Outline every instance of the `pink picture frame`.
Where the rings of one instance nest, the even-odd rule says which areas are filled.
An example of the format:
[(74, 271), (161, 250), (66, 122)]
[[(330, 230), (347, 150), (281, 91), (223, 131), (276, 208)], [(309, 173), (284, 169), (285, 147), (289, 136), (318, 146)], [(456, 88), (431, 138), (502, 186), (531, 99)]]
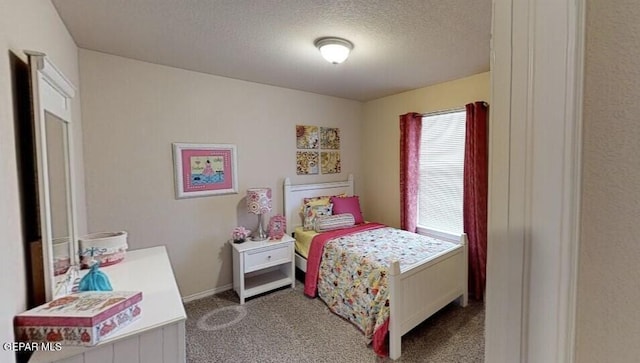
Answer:
[(286, 231), (286, 218), (280, 214), (275, 216), (271, 217), (268, 225), (268, 235), (270, 240), (280, 240), (285, 235)]
[(174, 174), (176, 199), (238, 193), (238, 188), (236, 156), (236, 146), (232, 144), (201, 144), (173, 143)]

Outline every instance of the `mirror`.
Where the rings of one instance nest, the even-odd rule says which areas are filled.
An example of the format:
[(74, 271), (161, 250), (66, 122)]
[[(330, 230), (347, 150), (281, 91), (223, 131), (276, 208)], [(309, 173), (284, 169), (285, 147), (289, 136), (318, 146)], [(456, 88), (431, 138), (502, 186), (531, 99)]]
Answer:
[(45, 112), (45, 132), (49, 193), (49, 214), (51, 221), (52, 255), (55, 276), (63, 275), (67, 272), (71, 264), (71, 258), (69, 246), (70, 238), (70, 215), (69, 195), (67, 187), (69, 174), (66, 166), (68, 158), (66, 144), (68, 124), (49, 112)]
[(78, 276), (78, 267), (76, 225), (74, 201), (72, 136), (71, 129), (71, 100), (75, 94), (75, 88), (66, 78), (42, 53), (27, 51), (29, 61), (34, 121), (38, 183), (38, 194), (45, 292), (47, 301), (71, 293)]

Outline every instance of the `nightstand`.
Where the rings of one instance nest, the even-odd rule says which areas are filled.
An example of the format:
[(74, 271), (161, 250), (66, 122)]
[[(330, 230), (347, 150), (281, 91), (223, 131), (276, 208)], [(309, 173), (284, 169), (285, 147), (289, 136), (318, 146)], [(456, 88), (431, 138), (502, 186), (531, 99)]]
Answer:
[(229, 241), (232, 247), (233, 259), (233, 287), (240, 299), (240, 304), (244, 304), (246, 298), (270, 291), (277, 288), (289, 285), (293, 288), (295, 287), (294, 242), (292, 237), (285, 235), (281, 240), (273, 241), (268, 240), (260, 242), (249, 241), (237, 244)]

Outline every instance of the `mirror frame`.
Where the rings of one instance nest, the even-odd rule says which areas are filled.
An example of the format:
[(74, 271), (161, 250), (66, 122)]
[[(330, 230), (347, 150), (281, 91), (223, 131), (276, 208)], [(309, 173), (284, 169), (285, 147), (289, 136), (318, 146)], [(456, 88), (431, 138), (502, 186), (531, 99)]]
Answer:
[[(73, 156), (72, 117), (71, 100), (75, 95), (75, 87), (55, 66), (43, 53), (35, 51), (25, 51), (29, 60), (35, 141), (38, 188), (39, 211), (43, 258), (46, 300), (49, 301), (56, 297), (70, 293), (76, 278), (78, 269), (76, 212), (75, 203), (75, 190), (73, 186), (75, 179)], [(47, 150), (46, 114), (50, 113), (65, 123), (63, 141), (65, 152), (65, 169), (67, 197), (67, 219), (69, 235), (69, 245), (70, 267), (66, 274), (55, 277), (54, 272), (52, 225)]]

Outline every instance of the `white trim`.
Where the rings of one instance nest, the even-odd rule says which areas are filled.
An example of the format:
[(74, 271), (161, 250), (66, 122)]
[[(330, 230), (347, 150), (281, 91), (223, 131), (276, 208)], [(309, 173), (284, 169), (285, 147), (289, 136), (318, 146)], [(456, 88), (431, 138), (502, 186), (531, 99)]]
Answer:
[(187, 303), (193, 301), (211, 296), (212, 296), (219, 293), (230, 290), (233, 288), (233, 284), (227, 284), (222, 286), (200, 292), (182, 297), (182, 299), (183, 303)]
[(510, 231), (518, 225), (522, 226), (521, 218), (516, 219), (510, 203), (522, 204), (522, 201), (514, 201), (514, 197), (524, 195), (523, 190), (515, 190), (510, 174), (510, 166), (512, 159), (522, 160), (521, 154), (511, 151), (511, 131), (512, 94), (512, 70), (513, 66), (512, 39), (513, 6), (512, 1), (495, 1), (492, 6), (492, 33), (490, 59), (491, 65), (491, 102), (489, 134), (489, 192), (487, 270), (485, 335), (485, 362), (521, 362), (522, 312), (523, 269), (524, 258), (523, 253), (523, 236), (515, 235)]
[[(75, 94), (75, 86), (47, 58), (44, 53), (33, 51), (25, 51), (29, 59), (33, 111), (37, 169), (38, 173), (38, 190), (40, 222), (42, 244), (45, 293), (47, 302), (56, 296), (70, 292), (78, 263), (77, 250), (76, 200), (74, 184), (75, 180), (74, 159), (74, 148), (72, 132), (72, 120), (71, 99)], [(66, 276), (54, 277), (52, 221), (51, 212), (48, 157), (47, 152), (47, 135), (45, 122), (47, 113), (57, 117), (64, 125), (63, 138), (66, 178), (67, 202), (67, 216), (69, 236), (69, 254), (72, 266)]]
[(584, 81), (584, 76), (586, 7), (585, 0), (578, 0), (569, 3), (568, 29), (569, 33), (567, 52), (567, 68), (574, 71), (567, 74), (567, 106), (565, 118), (567, 122), (565, 132), (565, 149), (564, 153), (566, 162), (564, 179), (567, 192), (563, 204), (567, 206), (568, 211), (564, 215), (563, 226), (563, 239), (567, 242), (562, 247), (563, 261), (561, 265), (560, 298), (561, 315), (564, 319), (560, 323), (560, 337), (558, 354), (556, 358), (557, 362), (567, 362), (571, 363), (575, 361), (575, 333), (580, 235), (580, 219), (582, 184), (581, 180), (582, 172), (583, 99)]
[(553, 3), (537, 0), (522, 1), (494, 0), (491, 60), (492, 78), (490, 142), (489, 242), (488, 251), (485, 362), (574, 362), (575, 315), (579, 232), (582, 121), (581, 117), (584, 46), (584, 0), (567, 0)]
[(29, 60), (34, 74), (38, 74), (38, 84), (41, 100), (46, 103), (43, 107), (49, 112), (55, 115), (68, 123), (72, 123), (71, 110), (71, 99), (75, 96), (76, 88), (62, 72), (48, 59), (44, 53), (35, 51), (25, 50), (25, 54), (29, 55)]
[(416, 233), (427, 236), (430, 236), (439, 239), (448, 241), (455, 242), (459, 241), (461, 234), (456, 235), (452, 233), (435, 229), (423, 227), (421, 226), (417, 226)]
[(307, 269), (307, 259), (296, 252), (294, 256), (295, 264), (296, 267), (303, 272), (306, 273)]
[(53, 63), (47, 58), (43, 56), (42, 60), (42, 64), (40, 70), (45, 80), (61, 94), (68, 99), (75, 97), (75, 87)]

